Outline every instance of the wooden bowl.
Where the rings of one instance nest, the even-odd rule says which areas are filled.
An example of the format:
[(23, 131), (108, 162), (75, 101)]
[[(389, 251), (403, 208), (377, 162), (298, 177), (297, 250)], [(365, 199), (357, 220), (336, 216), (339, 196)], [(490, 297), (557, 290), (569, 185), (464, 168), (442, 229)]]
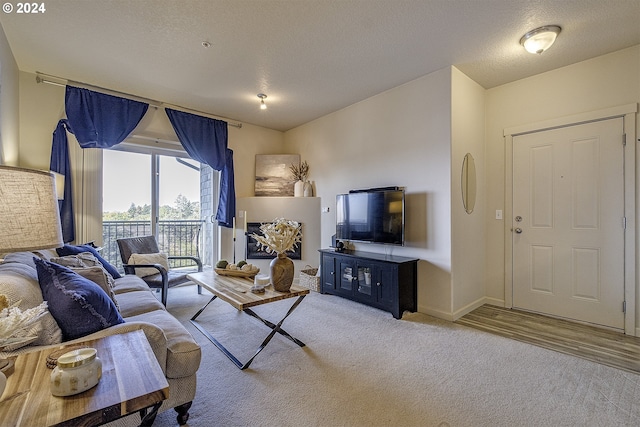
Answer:
[(253, 277), (261, 271), (257, 267), (250, 271), (235, 270), (216, 268), (213, 269), (217, 274), (225, 276), (242, 277)]

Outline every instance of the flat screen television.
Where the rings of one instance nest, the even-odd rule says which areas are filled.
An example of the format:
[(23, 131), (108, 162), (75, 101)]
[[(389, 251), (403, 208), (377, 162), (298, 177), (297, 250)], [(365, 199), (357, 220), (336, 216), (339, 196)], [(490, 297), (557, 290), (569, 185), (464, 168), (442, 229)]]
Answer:
[(404, 245), (405, 194), (403, 189), (391, 188), (353, 191), (347, 194), (339, 194), (336, 198), (336, 239), (343, 240), (376, 243), (398, 245)]

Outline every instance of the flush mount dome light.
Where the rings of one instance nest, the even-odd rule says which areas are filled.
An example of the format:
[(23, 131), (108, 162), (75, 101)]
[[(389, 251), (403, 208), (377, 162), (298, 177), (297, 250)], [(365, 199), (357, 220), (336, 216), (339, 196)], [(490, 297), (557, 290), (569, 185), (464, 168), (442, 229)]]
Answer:
[(557, 35), (561, 32), (561, 27), (556, 25), (550, 25), (537, 28), (526, 33), (520, 40), (520, 44), (529, 52), (535, 54), (540, 54), (548, 49), (555, 42)]

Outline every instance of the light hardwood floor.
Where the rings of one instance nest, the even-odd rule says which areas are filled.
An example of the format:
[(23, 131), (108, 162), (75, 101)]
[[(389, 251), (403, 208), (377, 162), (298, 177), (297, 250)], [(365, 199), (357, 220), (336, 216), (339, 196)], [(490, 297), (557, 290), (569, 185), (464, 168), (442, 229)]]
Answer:
[(613, 367), (640, 374), (640, 338), (628, 336), (618, 332), (569, 321), (517, 310), (484, 305), (457, 320), (456, 323), (567, 354), (572, 355)]

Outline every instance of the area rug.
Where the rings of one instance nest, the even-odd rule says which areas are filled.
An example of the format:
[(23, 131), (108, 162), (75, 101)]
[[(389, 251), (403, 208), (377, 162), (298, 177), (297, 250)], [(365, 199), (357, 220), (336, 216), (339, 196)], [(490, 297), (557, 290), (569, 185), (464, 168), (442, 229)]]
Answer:
[(507, 309), (489, 305), (485, 305), (458, 319), (456, 323), (516, 340), (620, 369), (640, 374), (640, 338), (628, 336), (618, 332), (578, 323), (513, 309)]

